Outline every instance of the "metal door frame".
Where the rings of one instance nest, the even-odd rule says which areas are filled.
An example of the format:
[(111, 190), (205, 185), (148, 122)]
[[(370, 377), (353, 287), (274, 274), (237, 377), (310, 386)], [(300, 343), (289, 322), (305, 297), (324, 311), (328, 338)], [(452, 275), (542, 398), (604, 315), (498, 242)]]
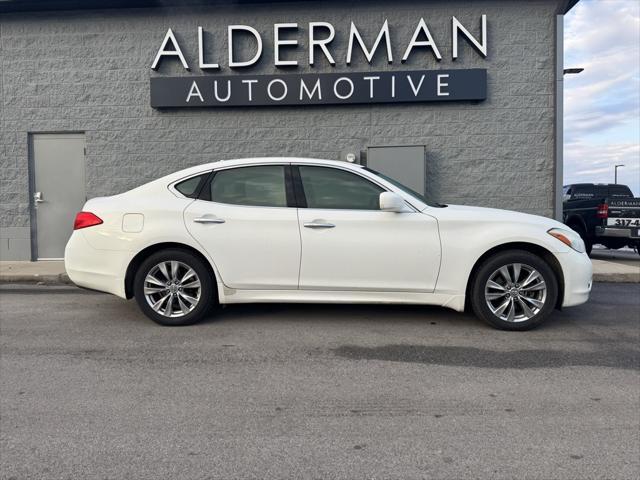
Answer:
[[(85, 141), (84, 158), (86, 166), (86, 131), (31, 131), (27, 133), (27, 157), (28, 179), (29, 211), (30, 229), (31, 261), (38, 261), (37, 230), (37, 211), (34, 200), (35, 191), (35, 161), (33, 140), (35, 135), (47, 134), (51, 135), (60, 134), (78, 134), (85, 135)], [(84, 172), (85, 190), (86, 190), (86, 167)]]

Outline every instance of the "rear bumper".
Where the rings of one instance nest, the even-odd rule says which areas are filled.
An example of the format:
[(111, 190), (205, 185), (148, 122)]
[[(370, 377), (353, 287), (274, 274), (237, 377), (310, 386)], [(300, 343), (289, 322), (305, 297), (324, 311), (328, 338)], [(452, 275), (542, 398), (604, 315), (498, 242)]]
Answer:
[(640, 239), (640, 236), (636, 235), (634, 236), (634, 232), (639, 232), (639, 229), (620, 228), (600, 227), (595, 227), (595, 233), (596, 237), (605, 237), (626, 238), (636, 240)]
[(557, 253), (556, 257), (561, 265), (564, 277), (564, 295), (562, 303), (562, 307), (568, 307), (582, 304), (588, 301), (589, 296), (592, 286), (592, 279), (593, 269), (591, 261), (585, 253), (580, 253), (573, 251), (562, 253)]
[(99, 250), (92, 247), (86, 240), (81, 230), (74, 231), (66, 246), (64, 259), (66, 272), (72, 282), (81, 287), (106, 292), (126, 299), (124, 277), (131, 253), (124, 251)]

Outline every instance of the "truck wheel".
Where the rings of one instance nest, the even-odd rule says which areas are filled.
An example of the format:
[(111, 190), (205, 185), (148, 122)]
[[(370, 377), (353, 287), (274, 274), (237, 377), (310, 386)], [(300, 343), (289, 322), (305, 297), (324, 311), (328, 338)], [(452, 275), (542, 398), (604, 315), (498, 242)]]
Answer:
[(583, 238), (583, 239), (585, 246), (585, 251), (588, 256), (590, 256), (592, 251), (593, 246), (593, 242), (588, 238)]
[(580, 224), (576, 223), (571, 223), (567, 225), (579, 234), (583, 241), (585, 245), (585, 251), (588, 256), (590, 256), (592, 249), (593, 245), (593, 241), (586, 235), (586, 231)]
[(134, 280), (134, 293), (137, 303), (144, 314), (157, 323), (166, 326), (181, 326), (190, 325), (198, 322), (209, 312), (215, 297), (214, 283), (209, 270), (203, 262), (190, 252), (178, 249), (166, 249), (153, 254), (144, 261), (137, 270)]
[(495, 254), (484, 261), (480, 266), (473, 280), (471, 292), (471, 303), (473, 310), (478, 317), (497, 329), (520, 331), (532, 329), (542, 323), (555, 308), (558, 295), (558, 284), (554, 273), (546, 261), (531, 252), (520, 250), (510, 250)]

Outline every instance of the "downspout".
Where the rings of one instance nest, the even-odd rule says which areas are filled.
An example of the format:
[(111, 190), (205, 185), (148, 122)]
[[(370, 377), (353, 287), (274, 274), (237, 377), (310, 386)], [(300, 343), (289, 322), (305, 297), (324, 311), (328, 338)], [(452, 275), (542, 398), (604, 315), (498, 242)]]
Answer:
[(555, 89), (554, 94), (555, 116), (555, 140), (553, 200), (554, 218), (559, 221), (562, 221), (563, 215), (562, 201), (563, 179), (563, 148), (564, 144), (563, 131), (563, 72), (564, 68), (563, 53), (564, 16), (560, 14), (556, 16), (555, 41), (556, 46), (555, 55)]

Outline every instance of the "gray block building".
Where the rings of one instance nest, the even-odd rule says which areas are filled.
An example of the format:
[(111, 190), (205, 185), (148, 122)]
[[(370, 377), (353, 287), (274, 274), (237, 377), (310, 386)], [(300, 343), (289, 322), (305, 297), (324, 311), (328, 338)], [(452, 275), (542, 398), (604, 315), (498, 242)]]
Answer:
[(440, 202), (496, 207), (549, 216), (559, 213), (562, 176), (562, 17), (578, 0), (303, 1), (198, 1), (178, 0), (82, 1), (4, 0), (0, 2), (0, 259), (7, 260), (60, 258), (75, 215), (86, 198), (116, 194), (182, 168), (223, 159), (258, 156), (299, 156), (361, 162), (396, 177)]

